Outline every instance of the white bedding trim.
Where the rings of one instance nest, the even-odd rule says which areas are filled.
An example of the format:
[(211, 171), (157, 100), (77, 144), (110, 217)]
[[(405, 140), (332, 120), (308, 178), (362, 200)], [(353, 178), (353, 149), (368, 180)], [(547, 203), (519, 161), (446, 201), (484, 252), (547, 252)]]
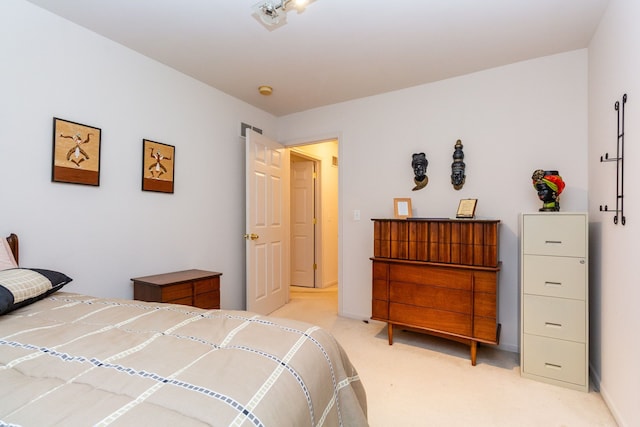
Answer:
[(220, 343), (220, 347), (223, 348), (227, 346), (230, 341), (234, 338), (236, 334), (250, 325), (252, 321), (258, 317), (259, 316), (255, 315), (252, 317), (247, 319), (242, 323), (227, 334), (224, 340)]
[[(285, 364), (289, 363), (293, 357), (308, 339), (308, 336), (315, 331), (321, 328), (314, 326), (305, 331), (294, 344), (282, 360), (263, 384), (245, 406), (248, 410), (253, 412), (258, 405), (285, 369)], [(234, 427), (242, 425), (246, 419), (246, 414), (239, 413), (230, 425)]]
[[(138, 405), (142, 403), (168, 383), (156, 383), (142, 393), (137, 398), (125, 405), (115, 411), (96, 424), (96, 426), (106, 426), (112, 423)], [(166, 377), (169, 379), (174, 379), (183, 372), (213, 352), (219, 350), (219, 348), (215, 348), (195, 359), (190, 363)], [(241, 324), (227, 334), (220, 347), (221, 349), (228, 344), (239, 331), (245, 328), (250, 324), (250, 320), (257, 316), (255, 316)], [(166, 330), (164, 334), (170, 334), (183, 326), (203, 318), (204, 317), (198, 315), (181, 322)], [(154, 339), (162, 334), (158, 333), (141, 345), (136, 346), (137, 350), (141, 350), (143, 345), (145, 347)]]
[[(151, 312), (147, 312), (130, 318), (116, 325), (111, 325), (83, 335), (59, 345), (51, 348), (52, 349), (58, 349), (61, 347), (83, 339), (90, 336), (102, 333), (115, 328), (115, 327), (129, 323), (149, 314)], [(24, 409), (25, 407), (34, 403), (64, 386), (64, 385), (72, 383), (74, 380), (96, 368), (94, 365), (86, 370), (80, 373), (63, 384), (53, 388), (33, 399), (23, 406), (6, 415), (9, 416)], [(45, 355), (47, 353), (38, 350), (21, 358), (15, 359), (3, 366), (0, 366), (0, 369), (9, 369), (21, 363), (32, 360)], [(100, 308), (89, 314), (92, 314), (104, 310)], [(123, 351), (119, 354), (122, 355)]]
[[(331, 400), (327, 405), (319, 421), (318, 420), (318, 425), (320, 426), (324, 425), (326, 418), (330, 412), (331, 409), (334, 405), (338, 396), (337, 394), (334, 394)], [(356, 376), (351, 376), (341, 381), (337, 384), (337, 388), (338, 392), (344, 388), (350, 386), (352, 382), (360, 381), (359, 375), (354, 375)]]
[[(112, 423), (132, 409), (143, 402), (155, 393), (168, 384), (169, 383), (156, 383), (142, 393), (135, 399), (113, 412), (102, 420), (95, 424), (95, 426), (106, 426)], [(213, 349), (208, 352), (195, 359), (190, 363), (179, 369), (167, 377), (169, 379), (174, 379), (183, 372), (188, 369), (213, 352), (219, 349)]]

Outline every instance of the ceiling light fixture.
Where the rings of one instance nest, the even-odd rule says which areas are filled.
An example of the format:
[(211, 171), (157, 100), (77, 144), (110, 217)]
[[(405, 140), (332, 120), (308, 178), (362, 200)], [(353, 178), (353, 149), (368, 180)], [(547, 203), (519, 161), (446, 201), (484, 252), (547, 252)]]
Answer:
[(267, 96), (272, 94), (273, 90), (271, 86), (265, 85), (260, 85), (258, 89), (260, 94)]
[(278, 27), (286, 23), (286, 12), (291, 9), (291, 5), (300, 13), (304, 11), (306, 6), (313, 0), (263, 0), (252, 6), (253, 16), (263, 24), (268, 27)]

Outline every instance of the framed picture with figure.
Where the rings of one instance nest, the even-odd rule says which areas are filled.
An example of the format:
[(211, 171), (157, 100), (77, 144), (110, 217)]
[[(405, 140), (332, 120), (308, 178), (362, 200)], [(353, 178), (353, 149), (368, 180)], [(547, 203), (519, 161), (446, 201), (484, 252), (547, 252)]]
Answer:
[(60, 182), (99, 186), (100, 182), (100, 163), (101, 129), (94, 127), (54, 117), (53, 124), (52, 182)]
[(142, 155), (143, 159), (142, 172), (142, 190), (167, 193), (174, 193), (175, 163), (175, 147), (171, 145), (165, 144), (145, 139), (143, 141), (143, 151)]

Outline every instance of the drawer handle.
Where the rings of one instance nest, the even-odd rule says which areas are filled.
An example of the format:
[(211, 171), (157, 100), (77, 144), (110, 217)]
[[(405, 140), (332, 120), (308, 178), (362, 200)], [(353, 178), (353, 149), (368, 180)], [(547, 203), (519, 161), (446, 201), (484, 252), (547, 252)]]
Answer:
[(562, 324), (549, 322), (545, 322), (545, 326), (555, 328), (562, 328)]
[(562, 241), (548, 240), (547, 241), (546, 239), (545, 244), (562, 244)]
[(560, 370), (562, 369), (562, 366), (560, 365), (550, 363), (546, 362), (545, 363), (545, 367), (553, 369)]
[(562, 284), (561, 282), (557, 282), (545, 281), (545, 285), (548, 286), (562, 286)]

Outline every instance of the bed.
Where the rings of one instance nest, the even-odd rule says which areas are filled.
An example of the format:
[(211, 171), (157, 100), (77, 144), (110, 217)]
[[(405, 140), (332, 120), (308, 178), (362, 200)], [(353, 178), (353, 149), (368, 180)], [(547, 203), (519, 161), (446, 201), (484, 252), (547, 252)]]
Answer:
[(80, 426), (94, 425), (249, 426), (367, 426), (365, 392), (357, 373), (340, 345), (328, 332), (314, 325), (291, 320), (258, 315), (244, 311), (198, 309), (189, 306), (92, 297), (60, 290), (73, 280), (61, 272), (40, 269), (18, 268), (18, 237), (11, 234), (0, 246), (0, 425), (39, 426), (49, 425)]

